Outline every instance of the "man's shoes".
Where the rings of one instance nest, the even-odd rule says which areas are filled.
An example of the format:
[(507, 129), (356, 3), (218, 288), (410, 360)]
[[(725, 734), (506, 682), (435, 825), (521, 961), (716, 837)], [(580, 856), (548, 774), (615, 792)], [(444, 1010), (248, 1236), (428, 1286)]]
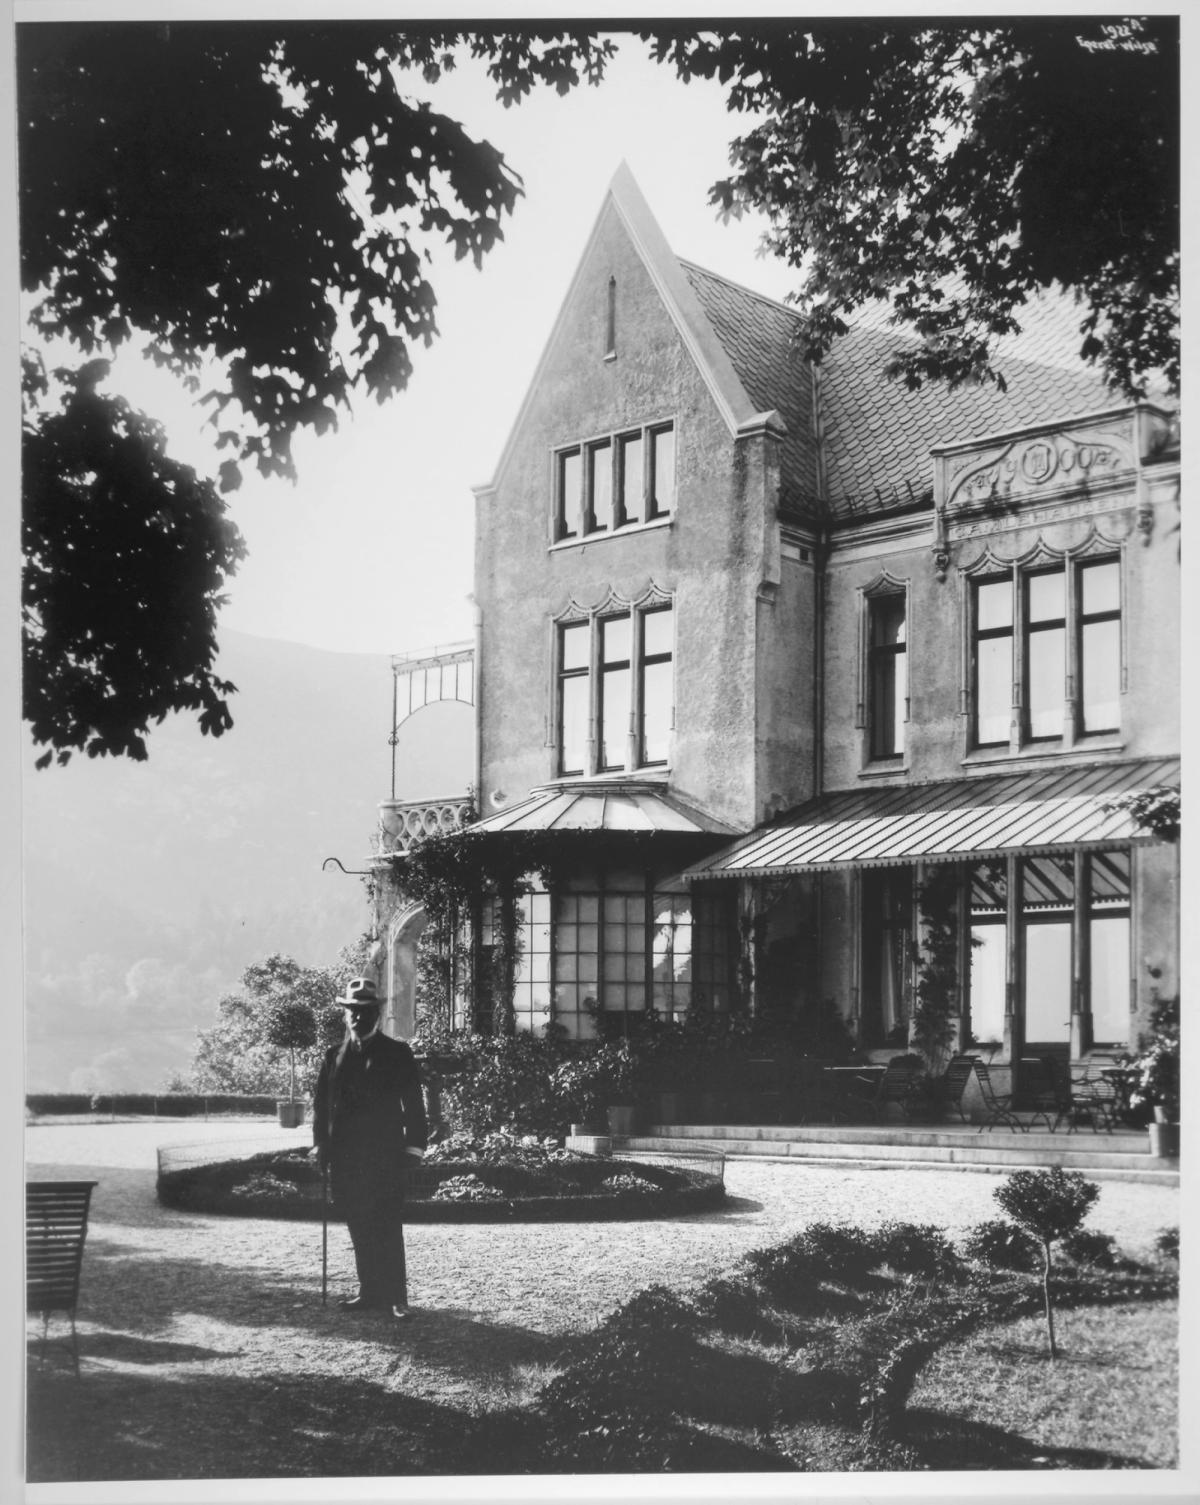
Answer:
[(411, 1309), (407, 1305), (395, 1304), (384, 1309), (393, 1320), (400, 1321), (406, 1321), (411, 1320), (413, 1314)]
[(340, 1300), (338, 1304), (342, 1309), (353, 1312), (360, 1312), (378, 1309), (375, 1303), (370, 1301), (360, 1294), (352, 1298)]

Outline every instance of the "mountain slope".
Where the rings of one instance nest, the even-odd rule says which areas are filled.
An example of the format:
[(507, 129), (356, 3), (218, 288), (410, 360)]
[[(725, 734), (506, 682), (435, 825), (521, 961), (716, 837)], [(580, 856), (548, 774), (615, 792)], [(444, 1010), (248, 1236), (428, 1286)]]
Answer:
[(369, 916), (361, 879), (322, 869), (323, 859), (337, 856), (348, 870), (366, 867), (379, 802), (391, 793), (391, 678), (389, 657), (341, 654), (224, 631), (219, 671), (240, 687), (232, 702), (235, 726), (219, 740), (201, 736), (193, 720), (175, 716), (150, 732), (148, 761), (74, 758), (66, 767), (34, 771), (31, 749), (22, 786), (28, 1090), (154, 1089), (170, 1071), (186, 1069), (196, 1028), (213, 1023), (218, 997), (234, 989), (245, 966), (278, 950), (309, 964), (329, 963), (367, 928)]

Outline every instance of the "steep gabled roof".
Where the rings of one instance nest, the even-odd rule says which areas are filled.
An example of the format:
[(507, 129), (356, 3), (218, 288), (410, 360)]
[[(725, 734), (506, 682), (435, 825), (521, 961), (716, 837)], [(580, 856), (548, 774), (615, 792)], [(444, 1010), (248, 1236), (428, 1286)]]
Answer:
[(499, 482), (605, 215), (615, 210), (733, 437), (769, 426), (782, 436), (780, 507), (819, 522), (838, 523), (932, 505), (932, 448), (1110, 409), (1115, 398), (1095, 371), (1078, 359), (1080, 313), (1063, 293), (1029, 299), (1022, 334), (1001, 342), (997, 367), (1008, 384), (1003, 392), (992, 382), (955, 388), (932, 381), (914, 392), (883, 374), (888, 357), (914, 339), (889, 325), (886, 305), (860, 311), (853, 328), (835, 343), (817, 370), (807, 361), (797, 337), (800, 321), (795, 310), (674, 255), (625, 163), (621, 164), (609, 186), (594, 228), (491, 483)]
[(681, 259), (680, 263), (708, 319), (715, 330), (752, 402), (761, 410), (776, 409), (786, 425), (782, 459), (783, 505), (807, 512), (815, 509), (819, 492), (813, 424), (813, 380), (810, 365), (799, 356), (795, 346), (796, 314), (785, 306)]
[(627, 165), (622, 162), (611, 181), (594, 226), (506, 444), (492, 482), (476, 489), (482, 493), (498, 485), (541, 379), (550, 351), (555, 343), (607, 211), (614, 210), (620, 220), (732, 436), (779, 423), (778, 413), (758, 407), (748, 393), (723, 341), (717, 336), (677, 258), (671, 251)]
[(1079, 314), (1064, 296), (1030, 299), (1023, 333), (1002, 343), (997, 366), (1008, 384), (1006, 393), (992, 383), (958, 387), (929, 382), (915, 392), (883, 375), (887, 358), (914, 338), (887, 326), (885, 311), (868, 310), (822, 361), (814, 397), (814, 374), (796, 339), (800, 319), (795, 311), (682, 259), (681, 264), (750, 398), (759, 408), (777, 408), (788, 427), (783, 446), (783, 507), (835, 522), (905, 510), (931, 502), (932, 447), (1112, 407), (1113, 393), (1077, 356)]

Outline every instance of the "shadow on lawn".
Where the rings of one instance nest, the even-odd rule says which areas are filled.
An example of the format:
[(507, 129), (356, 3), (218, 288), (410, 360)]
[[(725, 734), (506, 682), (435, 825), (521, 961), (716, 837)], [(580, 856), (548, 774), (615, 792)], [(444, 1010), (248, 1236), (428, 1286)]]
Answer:
[(373, 1476), (488, 1473), (488, 1459), (471, 1454), (468, 1417), (462, 1412), (388, 1390), (385, 1385), (304, 1373), (257, 1380), (207, 1374), (174, 1378), (90, 1369), (85, 1361), (80, 1379), (60, 1371), (32, 1369), (28, 1389), (27, 1480), (32, 1483), (115, 1480)]
[(904, 1441), (917, 1451), (923, 1466), (931, 1470), (958, 1471), (995, 1470), (1143, 1470), (1155, 1467), (1146, 1461), (1093, 1449), (1052, 1447), (1000, 1428), (931, 1409), (909, 1407), (904, 1418)]

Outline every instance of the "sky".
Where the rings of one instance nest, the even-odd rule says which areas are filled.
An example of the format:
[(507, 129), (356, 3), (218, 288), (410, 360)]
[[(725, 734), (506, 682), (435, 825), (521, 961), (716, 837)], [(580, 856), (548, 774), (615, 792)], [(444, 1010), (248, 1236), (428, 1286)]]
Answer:
[[(422, 94), (499, 148), (524, 180), (526, 193), (480, 270), (447, 254), (434, 268), (441, 336), (430, 349), (416, 349), (409, 389), (381, 407), (365, 397), (334, 434), (295, 440), (298, 483), (247, 477), (231, 499), (231, 514), (248, 541), (249, 556), (232, 582), (222, 624), (252, 634), (346, 652), (401, 653), (471, 636), (473, 487), (490, 480), (611, 180), (622, 160), (626, 161), (674, 251), (773, 297), (782, 298), (796, 280), (782, 261), (757, 256), (762, 221), (721, 224), (707, 200), (710, 184), (728, 173), (728, 143), (747, 123), (726, 111), (719, 85), (680, 84), (627, 40), (603, 85), (561, 97), (544, 88), (511, 110), (498, 104), (481, 65), (470, 62)], [(111, 386), (167, 424), (173, 454), (214, 474), (218, 460), (203, 434), (202, 416), (147, 363), (132, 354), (115, 368)]]

